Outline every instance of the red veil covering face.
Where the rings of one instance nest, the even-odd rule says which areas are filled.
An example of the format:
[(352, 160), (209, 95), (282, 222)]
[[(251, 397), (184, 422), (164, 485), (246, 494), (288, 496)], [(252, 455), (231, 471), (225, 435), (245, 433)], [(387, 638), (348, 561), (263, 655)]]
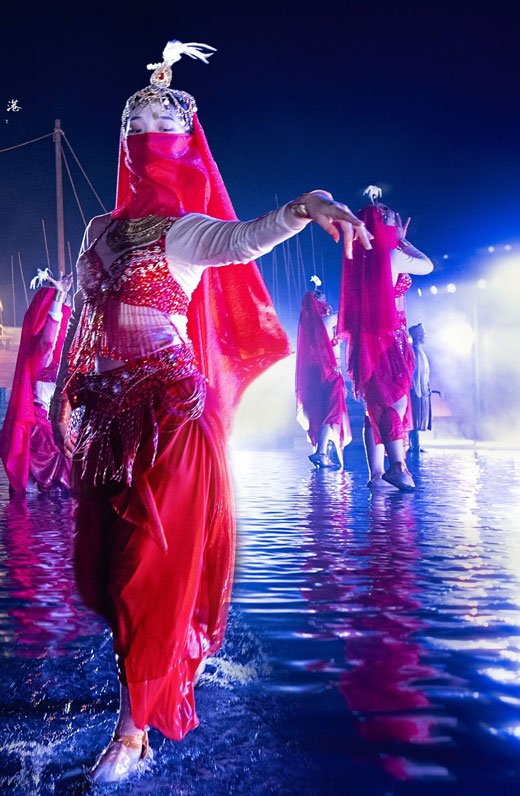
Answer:
[[(219, 415), (227, 433), (231, 430), (232, 416), (243, 391), (264, 369), (290, 353), (288, 338), (280, 325), (269, 295), (256, 264), (252, 262), (248, 267), (237, 265), (206, 269), (200, 283), (192, 297), (188, 313), (188, 333), (194, 345), (199, 364), (216, 396)], [(192, 134), (152, 133), (133, 135), (121, 140), (115, 217), (138, 218), (151, 214), (182, 216), (191, 212), (204, 213), (221, 220), (237, 220), (231, 202), (199, 121), (195, 113)]]
[(328, 306), (325, 301), (319, 299), (314, 291), (308, 291), (303, 297), (299, 321), (296, 364), (296, 392), (298, 420), (307, 431), (312, 445), (317, 445), (319, 428), (324, 425), (330, 425), (335, 433), (340, 457), (344, 446), (352, 439), (346, 404), (346, 392), (342, 376), (338, 373), (336, 358), (323, 319), (327, 314)]
[(385, 224), (381, 209), (371, 204), (357, 214), (374, 237), (372, 241), (372, 250), (366, 251), (359, 242), (354, 241), (352, 260), (344, 257), (338, 317), (338, 335), (348, 343), (348, 372), (353, 384), (356, 397), (361, 397), (366, 403), (377, 441), (382, 412), (408, 393), (414, 367), (413, 354), (405, 336), (400, 347), (396, 339), (396, 332), (401, 326), (396, 306), (396, 293), (393, 285), (390, 250), (397, 248), (398, 240), (396, 227)]
[[(27, 486), (30, 467), (30, 445), (31, 431), (37, 422), (34, 401), (33, 389), (42, 368), (42, 353), (39, 336), (45, 326), (54, 298), (54, 288), (48, 287), (37, 291), (24, 317), (19, 349), (8, 408), (0, 436), (0, 453), (11, 487), (17, 492), (23, 493)], [(54, 349), (53, 362), (57, 369), (70, 308), (63, 304), (63, 316), (59, 336)]]

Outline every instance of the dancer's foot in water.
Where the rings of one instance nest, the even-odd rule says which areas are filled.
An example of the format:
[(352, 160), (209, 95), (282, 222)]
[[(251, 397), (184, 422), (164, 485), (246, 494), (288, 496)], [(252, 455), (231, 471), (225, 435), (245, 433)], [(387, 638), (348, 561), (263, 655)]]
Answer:
[(139, 730), (135, 733), (129, 734), (121, 734), (116, 730), (113, 737), (92, 768), (88, 773), (87, 777), (91, 782), (99, 784), (118, 782), (125, 780), (142, 767), (144, 761), (151, 753), (148, 743), (148, 734), (146, 730)]
[(412, 492), (416, 490), (416, 487), (412, 476), (403, 462), (398, 462), (390, 465), (389, 469), (381, 477), (388, 483), (396, 487), (401, 491), (406, 492)]

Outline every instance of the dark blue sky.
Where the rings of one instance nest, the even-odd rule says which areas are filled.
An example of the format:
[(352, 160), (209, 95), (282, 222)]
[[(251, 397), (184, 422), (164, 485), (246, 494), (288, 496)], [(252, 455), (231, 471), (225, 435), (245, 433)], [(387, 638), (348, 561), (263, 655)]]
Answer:
[[(446, 251), (458, 255), (439, 263), (447, 277), (478, 247), (517, 240), (520, 205), (519, 98), (518, 37), (514, 3), (494, 2), (485, 13), (469, 2), (316, 2), (314, 6), (292, 2), (234, 3), (198, 2), (140, 4), (141, 12), (121, 4), (43, 6), (39, 15), (29, 15), (15, 2), (2, 15), (2, 112), (10, 99), (18, 98), (23, 111), (0, 115), (0, 149), (49, 132), (58, 116), (81, 161), (107, 207), (113, 207), (120, 111), (128, 95), (148, 83), (147, 62), (158, 60), (168, 38), (206, 42), (219, 49), (207, 66), (186, 58), (174, 68), (173, 86), (192, 92), (199, 104), (199, 116), (240, 218), (253, 217), (286, 200), (312, 188), (326, 188), (355, 209), (361, 205), (361, 191), (369, 182), (387, 186), (386, 200), (412, 221), (409, 237), (436, 260)], [(21, 251), (27, 277), (44, 261), (40, 218), (45, 218), (55, 252), (53, 149), (51, 138), (0, 156), (0, 294), (6, 306), (11, 254)], [(334, 293), (341, 264), (339, 250), (316, 229), (316, 249)], [(66, 236), (75, 252), (82, 234), (82, 223), (69, 188), (66, 193)], [(77, 171), (73, 171), (87, 216), (101, 212)], [(310, 236), (307, 231), (302, 242), (307, 260), (310, 255)]]

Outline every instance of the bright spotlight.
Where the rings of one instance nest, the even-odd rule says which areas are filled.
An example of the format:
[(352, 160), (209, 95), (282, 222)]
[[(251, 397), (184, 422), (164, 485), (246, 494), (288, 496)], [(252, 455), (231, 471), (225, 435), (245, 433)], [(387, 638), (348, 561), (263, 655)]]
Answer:
[(474, 332), (472, 326), (462, 317), (453, 315), (449, 317), (440, 330), (439, 336), (444, 347), (456, 356), (463, 357), (468, 357), (471, 353), (474, 341)]
[(430, 290), (431, 294), (436, 295), (438, 292), (438, 288), (434, 285), (433, 284), (430, 288)]
[(488, 252), (491, 253), (495, 252), (495, 247), (493, 246), (489, 246), (488, 248)]
[(484, 279), (479, 279), (477, 282), (477, 287), (480, 289), (485, 289), (487, 286), (487, 281)]
[(443, 257), (444, 261), (445, 260), (449, 259), (449, 255), (448, 254), (444, 254)]
[(447, 292), (451, 293), (455, 293), (456, 291), (456, 285), (453, 283), (449, 283), (447, 286)]
[(510, 251), (512, 250), (512, 246), (510, 244), (506, 244), (504, 247), (504, 248), (506, 251)]
[(422, 290), (423, 289), (419, 288), (418, 287), (417, 292), (420, 298), (421, 296), (422, 298), (423, 293), (422, 295)]

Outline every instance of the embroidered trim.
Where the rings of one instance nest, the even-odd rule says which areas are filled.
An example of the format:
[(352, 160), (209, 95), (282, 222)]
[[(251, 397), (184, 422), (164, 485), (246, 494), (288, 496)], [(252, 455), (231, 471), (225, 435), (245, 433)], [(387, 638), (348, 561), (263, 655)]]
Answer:
[[(206, 380), (198, 371), (192, 347), (183, 343), (152, 355), (129, 362), (123, 366), (103, 373), (75, 374), (65, 387), (73, 408), (85, 406), (74, 457), (82, 461), (82, 479), (88, 474), (94, 484), (104, 483), (108, 480), (125, 481), (130, 485), (136, 455), (142, 440), (145, 416), (149, 416), (152, 422), (153, 450), (149, 465), (153, 465), (157, 454), (159, 434), (158, 417), (168, 416), (174, 428), (200, 416), (203, 410), (206, 396)], [(194, 387), (184, 396), (177, 390), (170, 390), (175, 383), (190, 378)], [(95, 457), (92, 465), (90, 453)]]

